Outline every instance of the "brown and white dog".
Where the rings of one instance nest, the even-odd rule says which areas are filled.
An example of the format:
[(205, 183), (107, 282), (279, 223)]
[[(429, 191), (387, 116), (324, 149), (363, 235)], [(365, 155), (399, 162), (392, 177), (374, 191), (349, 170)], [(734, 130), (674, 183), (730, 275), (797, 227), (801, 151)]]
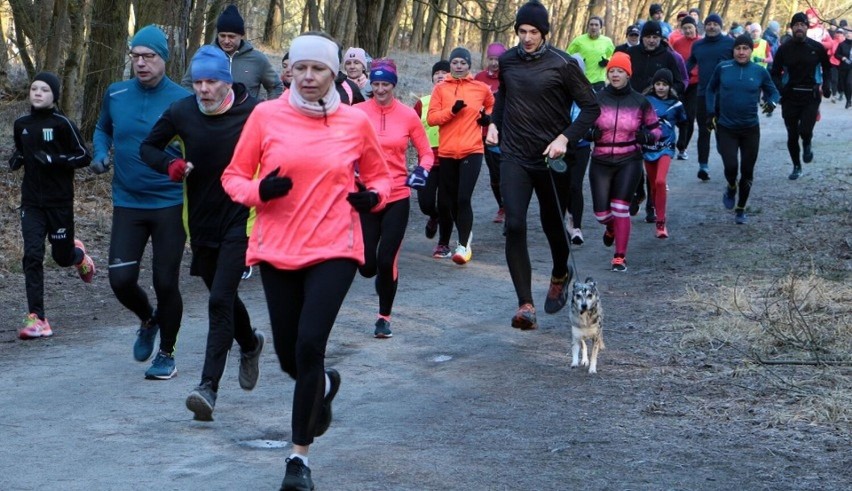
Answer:
[[(603, 314), (599, 294), (597, 290), (595, 281), (591, 277), (587, 277), (584, 282), (575, 282), (573, 286), (573, 293), (571, 299), (570, 317), (572, 332), (572, 362), (571, 367), (575, 368), (581, 364), (589, 367), (588, 373), (596, 373), (597, 358), (599, 351), (605, 348), (602, 332), (602, 324)], [(591, 357), (589, 357), (585, 339), (590, 339), (592, 343)], [(582, 360), (578, 357), (582, 348)]]

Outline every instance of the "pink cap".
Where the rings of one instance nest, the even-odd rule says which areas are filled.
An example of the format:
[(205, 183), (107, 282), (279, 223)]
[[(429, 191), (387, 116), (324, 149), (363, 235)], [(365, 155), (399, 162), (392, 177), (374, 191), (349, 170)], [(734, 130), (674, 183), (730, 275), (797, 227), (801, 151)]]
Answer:
[(486, 53), (488, 57), (499, 57), (508, 50), (502, 43), (491, 43), (487, 48)]

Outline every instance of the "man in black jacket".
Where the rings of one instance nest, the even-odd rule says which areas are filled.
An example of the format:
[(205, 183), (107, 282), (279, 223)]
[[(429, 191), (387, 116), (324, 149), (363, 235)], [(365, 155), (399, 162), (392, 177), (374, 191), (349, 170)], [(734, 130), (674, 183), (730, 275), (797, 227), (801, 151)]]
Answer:
[[(227, 56), (220, 50), (211, 46), (202, 46), (193, 58), (190, 69), (195, 95), (174, 102), (159, 119), (141, 147), (141, 157), (148, 165), (177, 182), (184, 181), (189, 232), (193, 256), (190, 273), (201, 277), (210, 292), (209, 307), (209, 327), (205, 360), (200, 384), (187, 398), (186, 404), (198, 420), (211, 420), (221, 378), (224, 372), (227, 356), (234, 340), (241, 346), (239, 385), (246, 390), (254, 389), (259, 373), (258, 361), (264, 342), (263, 334), (252, 329), (248, 313), (237, 292), (245, 263), (249, 209), (232, 201), (222, 187), (220, 178), (231, 159), (245, 123), (257, 103), (241, 83), (233, 83)], [(172, 157), (163, 150), (177, 136), (184, 142), (186, 159)]]
[[(565, 305), (571, 274), (568, 267), (569, 249), (565, 233), (561, 207), (567, 204), (567, 196), (556, 196), (554, 189), (567, 189), (567, 173), (550, 172), (546, 159), (573, 159), (573, 153), (569, 150), (594, 124), (600, 112), (591, 86), (576, 61), (564, 52), (549, 45), (545, 40), (550, 28), (547, 9), (537, 1), (529, 1), (521, 7), (516, 15), (515, 30), (520, 42), (500, 57), (499, 86), (495, 106), (486, 139), (488, 145), (501, 145), (501, 189), (505, 212), (506, 258), (520, 307), (512, 319), (512, 326), (524, 330), (537, 328), (537, 324), (531, 290), (531, 266), (527, 244), (527, 213), (533, 190), (539, 202), (541, 223), (550, 247), (553, 261), (550, 286), (545, 303), (545, 313), (556, 313)], [(575, 102), (581, 110), (573, 124), (568, 109)]]

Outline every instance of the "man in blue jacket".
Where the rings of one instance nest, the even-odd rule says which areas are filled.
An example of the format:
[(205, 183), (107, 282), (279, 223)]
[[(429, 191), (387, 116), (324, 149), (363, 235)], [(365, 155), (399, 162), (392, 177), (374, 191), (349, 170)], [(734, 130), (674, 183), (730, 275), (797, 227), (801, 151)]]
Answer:
[[(114, 150), (115, 172), (113, 178), (113, 217), (109, 258), (109, 281), (117, 299), (141, 320), (133, 352), (134, 358), (142, 363), (152, 356), (156, 334), (160, 332), (159, 351), (152, 365), (145, 373), (146, 379), (169, 379), (177, 373), (173, 354), (182, 316), (182, 301), (178, 287), (179, 273), (186, 237), (182, 220), (183, 202), (183, 187), (149, 167), (140, 159), (140, 145), (162, 113), (175, 101), (190, 94), (165, 76), (165, 64), (169, 57), (166, 35), (156, 26), (151, 25), (142, 29), (133, 37), (129, 54), (135, 76), (129, 80), (111, 84), (104, 95), (100, 114), (94, 134), (94, 156), (91, 168), (98, 174), (109, 171), (109, 148)], [(156, 311), (152, 306), (145, 291), (138, 283), (140, 263), (149, 238), (152, 245), (153, 259), (152, 263), (153, 284), (157, 299)]]

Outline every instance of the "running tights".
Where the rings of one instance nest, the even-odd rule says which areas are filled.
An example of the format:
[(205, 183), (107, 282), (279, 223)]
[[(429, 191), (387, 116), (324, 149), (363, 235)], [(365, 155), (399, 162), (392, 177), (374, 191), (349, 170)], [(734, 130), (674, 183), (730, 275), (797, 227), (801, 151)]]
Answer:
[(589, 171), (589, 175), (594, 212), (597, 220), (604, 225), (615, 235), (615, 255), (625, 258), (631, 229), (629, 210), (630, 201), (639, 180), (642, 175), (642, 164), (641, 155), (636, 158), (617, 164), (602, 163), (593, 158)]
[(723, 161), (725, 177), (730, 188), (737, 187), (737, 178), (739, 173), (738, 199), (736, 207), (743, 210), (746, 206), (753, 180), (754, 170), (758, 155), (760, 139), (760, 126), (742, 129), (731, 129), (718, 125), (716, 135), (718, 151)]
[(440, 165), (434, 165), (428, 175), (425, 187), (417, 190), (417, 194), (419, 207), (422, 213), (438, 221), (438, 230), (439, 244), (448, 246), (453, 228), (452, 216), (447, 202), (438, 199), (440, 176)]
[(483, 154), (472, 154), (462, 159), (440, 158), (441, 173), (439, 188), (439, 202), (444, 200), (448, 203), (452, 219), (458, 231), (459, 244), (468, 246), (473, 224), (472, 194), (482, 166)]
[(573, 227), (578, 229), (582, 229), (582, 218), (584, 207), (583, 186), (591, 152), (591, 146), (577, 147), (574, 159), (567, 159), (568, 167), (567, 173), (569, 181), (567, 199), (561, 202), (563, 206), (571, 214)]
[(666, 222), (666, 216), (667, 194), (666, 188), (667, 184), (667, 176), (671, 162), (671, 157), (668, 155), (663, 155), (655, 161), (645, 161), (644, 165), (649, 186), (649, 198), (654, 203), (656, 218), (656, 222)]
[(792, 97), (785, 97), (785, 101), (782, 105), (782, 114), (787, 132), (787, 147), (794, 166), (801, 166), (799, 138), (802, 140), (802, 144), (807, 145), (811, 144), (813, 136), (813, 129), (815, 125), (817, 115), (819, 111), (820, 99), (808, 96), (804, 96), (799, 99), (795, 99)]
[(410, 200), (406, 198), (389, 203), (384, 209), (376, 213), (360, 213), (361, 225), (364, 239), (365, 259), (365, 264), (359, 268), (360, 275), (369, 278), (376, 276), (375, 285), (376, 291), (379, 297), (379, 314), (386, 317), (390, 316), (398, 285), (398, 261), (403, 239), (408, 222), (410, 206)]

